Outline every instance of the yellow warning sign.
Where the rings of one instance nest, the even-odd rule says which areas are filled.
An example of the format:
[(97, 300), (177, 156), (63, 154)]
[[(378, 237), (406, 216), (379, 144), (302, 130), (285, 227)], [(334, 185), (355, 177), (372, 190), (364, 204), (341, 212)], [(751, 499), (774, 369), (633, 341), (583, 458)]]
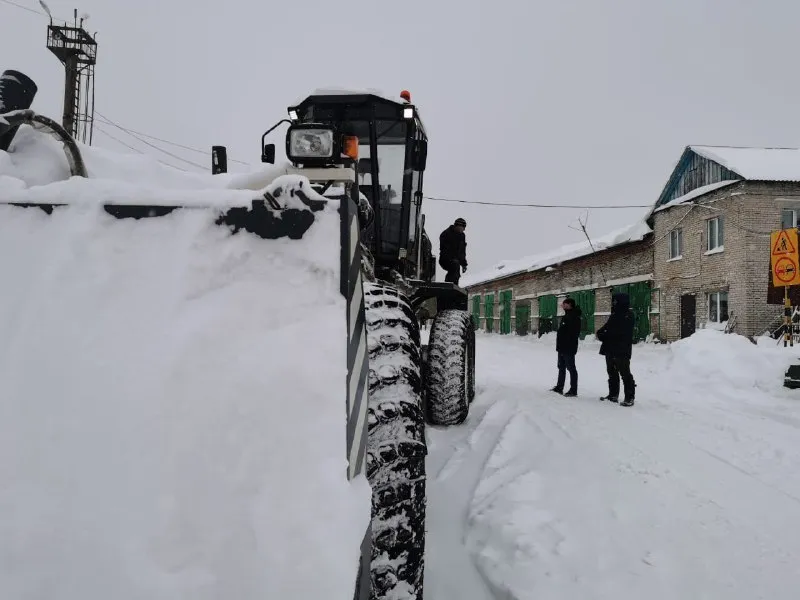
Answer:
[(798, 229), (785, 229), (772, 232), (771, 237), (771, 265), (773, 277), (773, 286), (778, 287), (800, 285), (800, 257), (798, 253)]
[(797, 245), (798, 236), (796, 228), (783, 230), (772, 232), (771, 236), (772, 256), (797, 255), (798, 243)]

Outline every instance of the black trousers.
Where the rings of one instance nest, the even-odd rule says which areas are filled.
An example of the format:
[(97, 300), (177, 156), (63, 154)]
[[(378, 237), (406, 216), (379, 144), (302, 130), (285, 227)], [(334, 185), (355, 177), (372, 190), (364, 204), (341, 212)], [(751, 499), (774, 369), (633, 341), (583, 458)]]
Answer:
[(439, 264), (446, 272), (445, 282), (452, 282), (458, 286), (461, 274), (461, 266), (457, 259), (452, 260), (447, 262), (443, 261)]
[(620, 379), (624, 386), (625, 398), (634, 399), (636, 384), (630, 369), (630, 359), (610, 356), (605, 356), (608, 376), (609, 395), (613, 397), (619, 397), (620, 387)]
[(556, 387), (560, 390), (563, 390), (566, 378), (567, 371), (570, 373), (570, 391), (577, 392), (578, 386), (578, 375), (575, 360), (575, 355), (559, 352), (557, 365), (558, 371), (558, 378)]

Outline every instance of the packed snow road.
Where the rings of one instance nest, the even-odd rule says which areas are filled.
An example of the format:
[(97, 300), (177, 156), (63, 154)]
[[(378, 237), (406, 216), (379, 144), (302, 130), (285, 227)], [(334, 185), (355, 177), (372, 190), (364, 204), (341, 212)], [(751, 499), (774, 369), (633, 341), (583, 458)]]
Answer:
[(483, 335), (478, 336), (478, 394), (467, 424), (447, 430), (429, 429), (429, 509), (426, 596), (435, 600), (460, 597), (465, 600), (567, 598), (596, 599), (680, 598), (795, 599), (800, 585), (800, 442), (800, 393), (782, 389), (783, 370), (797, 355), (768, 341), (755, 346), (742, 337), (704, 331), (676, 345), (636, 345), (632, 365), (638, 385), (636, 406), (629, 408), (597, 401), (606, 390), (605, 368), (596, 343), (582, 342), (577, 361), (581, 378), (579, 398), (565, 398), (547, 391), (555, 382), (554, 341)]

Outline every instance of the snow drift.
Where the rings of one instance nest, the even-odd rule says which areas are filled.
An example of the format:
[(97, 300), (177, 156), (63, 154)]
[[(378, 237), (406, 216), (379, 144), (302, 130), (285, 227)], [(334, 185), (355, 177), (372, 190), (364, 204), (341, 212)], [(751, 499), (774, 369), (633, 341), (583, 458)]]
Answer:
[(339, 221), (336, 202), (315, 215), (316, 222), (300, 241), (266, 240), (216, 226), (214, 210), (181, 210), (156, 219), (115, 220), (98, 206), (110, 198), (173, 204), (182, 200), (225, 205), (247, 203), (254, 194), (205, 185), (209, 178), (160, 173), (112, 159), (103, 167), (103, 153), (86, 156), (90, 170), (107, 172), (108, 179), (61, 181), (57, 153), (33, 151), (25, 160), (26, 143), (39, 144), (20, 130), (17, 154), (0, 153), (0, 201), (77, 202), (47, 215), (37, 208), (0, 207), (0, 598), (30, 598), (146, 600), (185, 598), (352, 598), (361, 541), (370, 519), (370, 490), (364, 476), (348, 484), (345, 433), (345, 304), (339, 293)]

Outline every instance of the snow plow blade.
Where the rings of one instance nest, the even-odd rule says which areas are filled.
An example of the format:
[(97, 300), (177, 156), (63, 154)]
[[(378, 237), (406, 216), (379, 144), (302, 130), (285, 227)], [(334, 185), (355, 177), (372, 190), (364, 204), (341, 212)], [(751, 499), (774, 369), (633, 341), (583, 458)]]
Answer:
[(0, 561), (0, 598), (36, 595), (66, 598), (278, 597), (353, 597), (361, 555), (369, 564), (369, 543), (362, 545), (370, 524), (371, 492), (365, 474), (367, 357), (353, 350), (365, 344), (364, 303), (358, 268), (360, 261), (356, 207), (351, 200), (330, 200), (316, 194), (303, 177), (283, 176), (260, 192), (219, 189), (220, 203), (194, 202), (160, 203), (157, 198), (142, 198), (140, 203), (69, 201), (56, 190), (49, 202), (35, 187), (0, 199), (0, 409), (0, 507), (0, 529), (8, 561)]

